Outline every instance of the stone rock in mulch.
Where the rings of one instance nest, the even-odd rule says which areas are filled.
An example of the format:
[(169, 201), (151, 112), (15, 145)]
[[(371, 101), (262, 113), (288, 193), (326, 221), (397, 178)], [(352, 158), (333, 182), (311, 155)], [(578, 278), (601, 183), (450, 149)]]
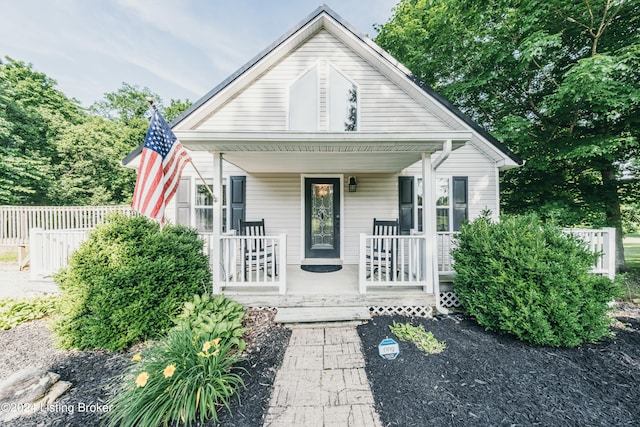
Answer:
[(43, 409), (50, 405), (70, 388), (72, 384), (66, 381), (59, 381), (61, 375), (33, 366), (29, 366), (16, 372), (0, 384), (0, 421), (5, 422), (23, 416), (30, 415)]

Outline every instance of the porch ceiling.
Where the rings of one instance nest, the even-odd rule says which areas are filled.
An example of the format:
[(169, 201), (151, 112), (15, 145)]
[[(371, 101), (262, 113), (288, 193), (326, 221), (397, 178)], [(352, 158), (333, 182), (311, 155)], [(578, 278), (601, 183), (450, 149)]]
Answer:
[(471, 132), (421, 132), (367, 133), (363, 132), (345, 133), (312, 133), (302, 132), (268, 133), (258, 132), (238, 133), (184, 132), (175, 132), (184, 146), (195, 151), (221, 152), (226, 160), (248, 172), (255, 173), (389, 173), (398, 172), (420, 160), (422, 153), (433, 153), (441, 150), (445, 140), (452, 139), (453, 149), (458, 148), (471, 138)]

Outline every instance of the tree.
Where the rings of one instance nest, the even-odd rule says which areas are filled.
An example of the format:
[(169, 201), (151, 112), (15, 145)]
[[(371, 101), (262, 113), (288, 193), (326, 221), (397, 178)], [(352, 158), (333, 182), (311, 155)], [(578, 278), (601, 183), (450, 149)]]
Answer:
[(171, 99), (169, 106), (163, 109), (163, 116), (169, 124), (190, 107), (192, 103), (187, 99), (183, 101), (179, 99)]
[(150, 105), (146, 98), (154, 99), (159, 106), (163, 105), (158, 95), (154, 93), (148, 88), (141, 88), (137, 85), (133, 85), (123, 82), (122, 87), (114, 92), (104, 93), (104, 99), (96, 102), (90, 107), (90, 111), (105, 118), (112, 120), (119, 120), (126, 124), (132, 124), (144, 119), (148, 122), (152, 115)]
[(31, 65), (6, 57), (4, 62), (0, 61), (0, 204), (44, 204), (51, 203), (50, 190), (56, 179), (52, 166), (57, 162), (56, 142), (61, 132), (67, 127), (80, 122), (84, 115), (77, 101), (68, 98), (56, 88), (57, 83), (42, 73), (35, 71)]
[(57, 145), (57, 153), (60, 161), (54, 168), (59, 179), (52, 191), (52, 197), (61, 205), (96, 205), (121, 204), (130, 202), (135, 182), (135, 171), (121, 167), (119, 162), (132, 148), (133, 139), (140, 136), (138, 132), (129, 128), (117, 120), (108, 120), (99, 116), (88, 116), (84, 122), (76, 125), (70, 126), (63, 132)]
[(526, 160), (525, 166), (505, 173), (502, 182), (504, 211), (521, 213), (535, 210), (544, 218), (554, 217), (564, 225), (614, 226), (618, 229), (618, 269), (625, 268), (622, 242), (622, 202), (637, 198), (639, 193), (637, 180), (623, 180), (624, 166), (639, 158), (640, 100), (640, 2), (633, 0), (601, 0), (589, 2), (566, 2), (562, 0), (496, 0), (481, 3), (469, 0), (402, 0), (396, 7), (392, 18), (380, 27), (376, 42), (405, 64), (420, 79), (430, 85), (510, 147)]

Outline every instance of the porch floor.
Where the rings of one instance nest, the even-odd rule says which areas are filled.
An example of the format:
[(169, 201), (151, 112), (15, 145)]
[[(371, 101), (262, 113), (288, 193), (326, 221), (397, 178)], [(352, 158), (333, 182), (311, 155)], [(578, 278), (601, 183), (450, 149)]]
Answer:
[(223, 288), (223, 294), (247, 306), (256, 307), (333, 307), (341, 306), (358, 307), (393, 306), (435, 306), (435, 295), (423, 291), (422, 287), (383, 287), (369, 288), (364, 295), (359, 293), (357, 265), (344, 265), (342, 269), (336, 272), (324, 273), (313, 273), (302, 270), (299, 265), (287, 265), (287, 291), (285, 295), (279, 295), (277, 287), (263, 287), (231, 286)]

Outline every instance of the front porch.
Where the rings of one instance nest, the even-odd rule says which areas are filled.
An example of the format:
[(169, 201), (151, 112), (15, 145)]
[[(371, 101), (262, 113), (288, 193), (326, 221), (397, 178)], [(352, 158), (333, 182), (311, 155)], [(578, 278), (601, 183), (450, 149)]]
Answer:
[[(222, 291), (228, 297), (248, 307), (278, 307), (279, 313), (289, 309), (309, 310), (313, 318), (330, 318), (330, 311), (337, 307), (355, 309), (366, 309), (372, 314), (404, 314), (414, 316), (423, 316), (432, 314), (432, 307), (437, 306), (434, 293), (425, 293), (420, 286), (408, 287), (378, 287), (364, 295), (359, 292), (359, 269), (357, 265), (344, 265), (341, 270), (329, 273), (313, 273), (302, 270), (301, 265), (289, 265), (285, 266), (287, 281), (287, 294), (278, 294), (278, 287), (227, 286)], [(300, 322), (305, 320), (295, 320)]]
[(256, 307), (332, 307), (339, 306), (376, 308), (381, 307), (426, 307), (431, 307), (435, 305), (435, 295), (431, 293), (425, 293), (421, 286), (400, 286), (377, 287), (368, 293), (362, 294), (359, 289), (359, 265), (344, 265), (340, 271), (325, 273), (313, 273), (302, 270), (300, 265), (286, 265), (285, 269), (286, 281), (286, 293), (281, 294), (277, 285), (271, 286), (252, 286), (248, 284), (240, 284), (224, 286), (222, 292), (227, 296), (247, 306)]
[(288, 255), (288, 242), (286, 233), (275, 236), (238, 236), (233, 231), (220, 237), (220, 249), (218, 257), (213, 255), (213, 249), (217, 244), (213, 234), (203, 236), (206, 250), (212, 260), (218, 259), (217, 263), (211, 262), (214, 273), (213, 292), (236, 296), (244, 303), (260, 306), (273, 306), (266, 301), (278, 301), (287, 306), (314, 305), (313, 300), (322, 305), (330, 305), (335, 301), (347, 298), (361, 306), (369, 301), (372, 307), (383, 300), (395, 301), (394, 305), (433, 305), (442, 278), (453, 274), (451, 252), (455, 232), (438, 232), (435, 239), (429, 239), (423, 234), (378, 236), (359, 234), (358, 264), (344, 264), (340, 259), (337, 263), (343, 268), (333, 273), (316, 273), (302, 270), (301, 264), (292, 264)]

